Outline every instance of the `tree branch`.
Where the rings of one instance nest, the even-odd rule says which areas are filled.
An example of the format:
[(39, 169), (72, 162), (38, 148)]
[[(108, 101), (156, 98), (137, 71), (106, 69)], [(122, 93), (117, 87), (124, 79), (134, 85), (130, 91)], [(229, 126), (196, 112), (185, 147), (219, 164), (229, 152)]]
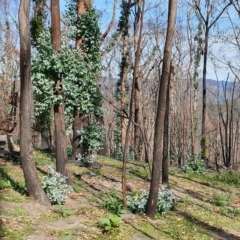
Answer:
[(107, 29), (103, 35), (102, 36), (102, 41), (104, 41), (106, 37), (109, 33), (113, 26), (115, 20), (116, 14), (116, 12), (118, 0), (114, 0), (113, 14), (112, 17), (111, 21)]
[(232, 1), (230, 1), (222, 10), (212, 23), (209, 25), (208, 29), (210, 29), (217, 21), (223, 13), (232, 3)]

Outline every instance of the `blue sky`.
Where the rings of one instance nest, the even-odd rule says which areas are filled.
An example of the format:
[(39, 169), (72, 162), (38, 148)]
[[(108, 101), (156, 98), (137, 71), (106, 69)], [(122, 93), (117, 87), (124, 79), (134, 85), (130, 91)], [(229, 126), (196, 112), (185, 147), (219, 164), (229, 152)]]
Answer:
[[(114, 4), (114, 0), (93, 0), (93, 3), (94, 7), (102, 13), (102, 19), (101, 17), (100, 27), (102, 30), (104, 32), (108, 26), (110, 21), (111, 21), (113, 8)], [(63, 12), (65, 8), (66, 0), (60, 0), (60, 11)], [(121, 0), (118, 0), (118, 4), (119, 4)]]
[[(96, 0), (92, 2), (98, 11), (99, 9), (102, 13), (102, 18), (100, 23), (100, 27), (103, 33), (105, 31), (108, 25), (111, 20), (113, 7), (114, 3), (114, 0)], [(212, 79), (216, 79), (216, 75), (215, 73), (214, 66), (211, 62), (209, 58), (208, 60), (207, 77), (207, 78)], [(222, 80), (226, 78), (228, 73), (228, 70), (222, 65), (223, 68), (218, 68), (218, 71), (217, 71), (219, 79)], [(217, 43), (216, 42), (213, 46), (212, 50), (216, 53), (223, 47), (223, 44)], [(65, 8), (66, 0), (60, 0), (60, 8), (61, 12), (63, 12)], [(201, 62), (199, 72), (199, 76), (202, 77), (202, 64)], [(121, 1), (122, 0), (118, 0), (118, 5)]]

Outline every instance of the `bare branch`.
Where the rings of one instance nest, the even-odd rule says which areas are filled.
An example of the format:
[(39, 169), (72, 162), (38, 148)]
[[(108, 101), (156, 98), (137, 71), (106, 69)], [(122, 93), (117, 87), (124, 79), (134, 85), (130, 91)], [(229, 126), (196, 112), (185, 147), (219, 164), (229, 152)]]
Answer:
[(224, 12), (232, 3), (232, 1), (230, 1), (222, 10), (211, 24), (210, 24), (208, 28), (210, 29), (217, 21)]
[(112, 17), (111, 21), (107, 29), (103, 35), (102, 36), (102, 41), (104, 41), (106, 37), (109, 33), (113, 26), (116, 16), (116, 12), (118, 0), (114, 0), (113, 14)]

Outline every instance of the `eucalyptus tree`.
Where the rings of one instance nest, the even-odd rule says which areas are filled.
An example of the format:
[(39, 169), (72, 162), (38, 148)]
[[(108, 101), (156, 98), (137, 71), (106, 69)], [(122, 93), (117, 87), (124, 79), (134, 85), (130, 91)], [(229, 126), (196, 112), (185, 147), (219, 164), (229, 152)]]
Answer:
[(220, 1), (210, 0), (200, 1), (202, 0), (194, 0), (193, 6), (195, 7), (197, 12), (201, 18), (203, 22), (205, 28), (203, 43), (204, 41), (204, 48), (203, 52), (204, 56), (203, 63), (203, 81), (202, 104), (202, 141), (201, 145), (202, 151), (202, 158), (208, 160), (209, 158), (209, 151), (208, 147), (209, 141), (207, 134), (206, 122), (207, 112), (207, 88), (206, 84), (207, 66), (208, 55), (209, 41), (209, 34), (211, 29), (216, 23), (219, 19), (224, 13), (227, 8), (232, 4), (232, 0), (228, 2), (224, 1), (221, 4)]
[(118, 128), (115, 132), (116, 147), (114, 156), (122, 160), (126, 138), (127, 131), (126, 129), (128, 121), (127, 118), (127, 109), (129, 105), (129, 101), (127, 100), (127, 96), (129, 91), (129, 87), (127, 81), (130, 65), (129, 38), (130, 19), (131, 9), (130, 1), (126, 0), (123, 0), (121, 4), (121, 14), (120, 19), (118, 25), (118, 30), (121, 34), (122, 46), (121, 45), (122, 50), (121, 57), (119, 80), (118, 79), (117, 86), (115, 95), (117, 101), (120, 101), (121, 109), (121, 117), (117, 116), (116, 124), (120, 130)]
[(140, 106), (140, 82), (139, 84), (140, 78), (140, 71), (141, 49), (142, 43), (143, 25), (143, 21), (145, 10), (144, 8), (145, 4), (145, 0), (141, 1), (138, 1), (135, 7), (134, 31), (134, 51), (135, 51), (133, 71), (134, 87), (135, 91), (134, 96), (134, 123), (135, 121), (134, 130), (134, 146), (135, 158), (136, 160), (140, 160), (140, 152), (141, 154), (140, 145), (141, 134), (140, 129), (140, 121), (141, 117)]
[[(139, 96), (136, 97), (136, 84), (138, 88), (139, 67), (141, 50), (141, 43), (143, 27), (143, 18), (144, 14), (145, 0), (143, 0), (140, 6), (140, 1), (139, 4), (137, 12), (137, 16), (139, 14), (135, 22), (135, 35), (138, 32), (137, 27), (139, 20), (140, 22), (138, 41), (135, 44), (136, 49), (135, 50), (135, 61), (133, 74), (132, 87), (129, 110), (129, 120), (127, 126), (126, 133), (126, 137), (124, 145), (123, 158), (122, 180), (123, 201), (123, 205), (126, 209), (127, 204), (126, 201), (126, 165), (128, 154), (129, 143), (130, 135), (130, 130), (133, 119), (134, 103), (134, 97), (135, 99), (135, 115), (136, 113), (136, 106), (139, 102)], [(139, 110), (139, 106), (137, 110), (138, 112)], [(129, 11), (130, 9), (130, 4), (129, 6)], [(139, 118), (139, 114), (137, 117)], [(138, 122), (139, 123), (134, 123), (136, 124), (140, 123)]]
[(34, 8), (33, 10), (34, 14), (32, 18), (31, 17), (30, 26), (31, 35), (32, 41), (32, 43), (36, 48), (37, 40), (40, 36), (40, 35), (46, 27), (45, 24), (47, 16), (47, 14), (45, 10), (46, 0), (32, 0), (32, 1), (34, 4)]
[(171, 70), (171, 59), (172, 47), (175, 29), (175, 25), (178, 0), (169, 0), (168, 9), (168, 20), (167, 33), (165, 42), (163, 63), (161, 79), (159, 79), (160, 83), (158, 102), (157, 114), (155, 126), (155, 132), (154, 145), (153, 156), (152, 175), (150, 189), (147, 206), (146, 213), (147, 216), (153, 218), (155, 217), (159, 188), (160, 178), (160, 171), (163, 158), (163, 145), (164, 127), (164, 123), (166, 107), (167, 91), (168, 91), (170, 74)]
[[(86, 64), (86, 73), (89, 80), (96, 84), (97, 84), (101, 67), (100, 64), (101, 59), (100, 58), (100, 30), (98, 24), (99, 16), (98, 12), (94, 9), (90, 0), (79, 0), (76, 5), (73, 0), (69, 2), (69, 6), (71, 5), (75, 11), (70, 12), (72, 8), (67, 8), (69, 9), (67, 15), (69, 20), (70, 14), (75, 17), (70, 20), (71, 26), (76, 26), (75, 37), (76, 41), (75, 46), (77, 51), (81, 54), (85, 55), (83, 60)], [(96, 149), (89, 149), (90, 146), (87, 139), (83, 140), (83, 144), (78, 144), (81, 139), (81, 134), (79, 134), (79, 130), (84, 129), (84, 127), (90, 124), (96, 129), (98, 129), (96, 138), (101, 142), (100, 140), (102, 133), (99, 127), (92, 125), (96, 125), (98, 121), (103, 121), (102, 117), (102, 99), (99, 91), (96, 87), (96, 92), (91, 96), (90, 101), (92, 100), (94, 105), (92, 109), (84, 109), (79, 107), (79, 105), (76, 105), (74, 110), (73, 131), (73, 157), (75, 158), (77, 154), (86, 155), (88, 151), (96, 151), (100, 150), (100, 146), (96, 145)], [(80, 95), (84, 93), (79, 92)], [(80, 83), (79, 87), (82, 85)]]
[[(71, 0), (67, 2), (65, 14), (64, 12), (63, 19), (66, 26), (61, 32), (62, 36), (61, 46), (61, 51), (56, 53), (49, 44), (51, 40), (51, 35), (47, 28), (42, 32), (37, 40), (37, 51), (33, 61), (33, 73), (35, 104), (35, 110), (37, 115), (41, 114), (48, 113), (53, 105), (60, 104), (64, 104), (65, 122), (68, 132), (71, 132), (72, 126), (74, 122), (75, 139), (76, 147), (82, 142), (88, 151), (97, 150), (102, 146), (100, 146), (102, 130), (95, 126), (96, 121), (89, 122), (89, 118), (93, 119), (97, 116), (101, 116), (102, 112), (101, 102), (102, 100), (98, 90), (97, 81), (101, 67), (100, 60), (100, 52), (99, 48), (100, 42), (100, 33), (98, 25), (99, 15), (91, 5), (85, 5), (86, 11), (78, 16), (78, 2)], [(58, 90), (61, 90), (62, 95), (54, 95), (53, 89), (56, 77), (62, 80), (63, 87)], [(79, 125), (74, 121), (74, 117), (85, 117), (87, 130), (88, 134), (81, 134), (86, 130), (82, 129), (83, 124)], [(89, 139), (82, 139), (81, 135), (87, 137)], [(88, 131), (91, 129), (96, 129), (90, 133)], [(79, 46), (75, 46), (79, 39)]]
[[(65, 121), (64, 110), (64, 104), (62, 100), (63, 90), (63, 85), (62, 80), (60, 76), (53, 76), (54, 84), (54, 94), (57, 100), (54, 105), (54, 123), (55, 127), (56, 149), (56, 170), (64, 176), (67, 177), (66, 181), (69, 185), (71, 182), (71, 180), (67, 162), (68, 160), (67, 154), (66, 135)], [(61, 42), (60, 19), (60, 11), (59, 0), (51, 0), (51, 23), (52, 45), (53, 49), (56, 55), (61, 51)]]
[[(35, 50), (38, 51), (39, 49), (38, 39), (42, 38), (41, 37), (41, 34), (45, 31), (48, 26), (47, 21), (48, 16), (49, 18), (49, 13), (47, 10), (47, 4), (46, 0), (32, 0), (33, 2), (33, 17), (32, 17), (30, 22), (30, 26), (32, 45), (33, 45)], [(53, 106), (52, 108), (39, 114), (35, 114), (35, 119), (33, 127), (34, 131), (42, 133), (41, 134), (41, 144), (40, 146), (44, 149), (51, 149), (55, 146), (54, 127)]]
[(35, 164), (33, 160), (32, 137), (31, 127), (32, 107), (32, 95), (31, 72), (31, 47), (29, 18), (30, 8), (30, 0), (21, 0), (19, 11), (19, 21), (20, 43), (20, 77), (21, 81), (20, 96), (20, 107), (21, 111), (20, 120), (20, 145), (21, 151), (20, 153), (23, 170), (27, 188), (30, 197), (42, 205), (51, 205), (49, 200), (42, 189), (40, 181), (37, 174)]
[[(76, 106), (74, 110), (73, 130), (72, 149), (72, 156), (75, 160), (76, 156), (79, 152), (82, 156), (84, 154), (86, 150), (83, 145), (80, 146), (79, 142), (80, 140), (78, 131), (82, 128), (88, 123), (88, 119), (82, 114)], [(82, 14), (86, 13), (88, 7), (92, 4), (91, 0), (78, 0), (77, 2), (75, 14), (76, 14), (76, 27), (81, 31), (80, 26), (81, 22), (80, 17)], [(83, 42), (82, 36), (77, 33), (79, 32), (76, 32), (76, 40), (75, 45), (76, 49), (81, 48), (81, 46)]]

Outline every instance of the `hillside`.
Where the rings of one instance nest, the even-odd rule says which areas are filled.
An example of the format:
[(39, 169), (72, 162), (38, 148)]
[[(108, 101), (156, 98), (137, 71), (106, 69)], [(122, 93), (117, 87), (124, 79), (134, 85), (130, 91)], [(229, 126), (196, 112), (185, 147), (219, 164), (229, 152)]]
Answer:
[[(121, 162), (110, 158), (98, 157), (98, 162), (102, 164), (102, 169), (91, 169), (69, 165), (72, 175), (74, 192), (69, 197), (65, 204), (61, 206), (55, 205), (49, 208), (43, 207), (31, 202), (25, 194), (25, 187), (22, 172), (20, 165), (0, 158), (0, 205), (1, 209), (0, 220), (1, 224), (0, 231), (0, 239), (27, 240), (87, 239), (117, 239), (121, 240), (164, 239), (240, 239), (240, 185), (239, 176), (229, 173), (216, 174), (212, 172), (202, 175), (184, 174), (175, 168), (170, 168), (170, 186), (179, 200), (174, 210), (168, 212), (163, 216), (159, 216), (154, 221), (147, 218), (142, 214), (125, 213), (121, 215), (122, 219), (120, 226), (112, 231), (105, 233), (96, 225), (100, 218), (109, 216), (107, 210), (101, 207), (106, 201), (110, 201), (110, 196), (116, 199), (121, 196)], [(149, 172), (145, 164), (130, 162), (127, 167), (128, 191), (136, 191), (149, 190)], [(47, 164), (53, 164), (53, 156), (36, 150), (34, 157), (40, 178), (46, 174)]]

